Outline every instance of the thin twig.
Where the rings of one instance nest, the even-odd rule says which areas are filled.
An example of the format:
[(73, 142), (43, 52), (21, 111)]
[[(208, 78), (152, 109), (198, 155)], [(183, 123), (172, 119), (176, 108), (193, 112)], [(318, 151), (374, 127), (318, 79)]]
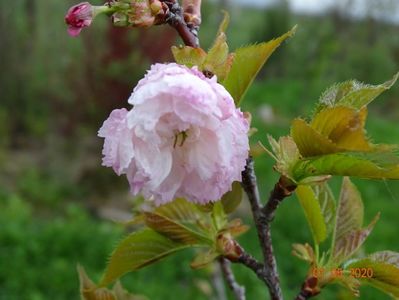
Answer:
[(225, 258), (221, 257), (219, 260), (222, 272), (227, 283), (229, 287), (232, 291), (236, 300), (244, 300), (246, 299), (245, 294), (245, 288), (237, 283), (237, 282), (233, 273), (231, 269), (230, 262), (230, 261)]
[(249, 254), (244, 251), (242, 253), (236, 262), (240, 263), (244, 265), (253, 271), (258, 277), (261, 281), (262, 280), (268, 287), (271, 283), (265, 268), (263, 264), (258, 261), (253, 257)]
[(281, 180), (277, 183), (271, 193), (268, 201), (264, 207), (261, 207), (260, 199), (254, 167), (254, 163), (252, 157), (247, 158), (247, 164), (242, 174), (242, 186), (248, 197), (250, 203), (261, 248), (263, 253), (264, 261), (264, 270), (255, 269), (258, 276), (260, 278), (266, 283), (269, 289), (270, 296), (272, 300), (282, 300), (283, 298), (275, 257), (273, 251), (270, 226), (278, 206), (284, 198), (290, 195), (294, 187), (285, 187), (286, 182)]
[(296, 296), (294, 300), (306, 300), (310, 298), (311, 296), (307, 293), (302, 290), (301, 290), (299, 294)]

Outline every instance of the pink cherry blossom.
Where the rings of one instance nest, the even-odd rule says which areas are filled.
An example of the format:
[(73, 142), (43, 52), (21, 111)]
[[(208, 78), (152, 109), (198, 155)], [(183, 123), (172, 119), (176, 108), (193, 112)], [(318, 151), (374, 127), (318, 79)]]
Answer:
[(81, 31), (84, 27), (90, 26), (93, 19), (93, 8), (91, 4), (87, 2), (82, 2), (70, 8), (67, 13), (65, 17), (65, 21), (68, 26), (68, 33), (72, 36), (78, 36)]
[(154, 64), (148, 73), (137, 85), (128, 101), (134, 107), (129, 111), (122, 109), (114, 110), (99, 131), (99, 136), (105, 138), (103, 153), (103, 165), (112, 167), (117, 174), (126, 174), (134, 195), (140, 193), (147, 199), (153, 199), (158, 206), (179, 197), (183, 197), (191, 201), (202, 204), (218, 200), (229, 190), (234, 181), (241, 181), (241, 173), (244, 168), (249, 148), (247, 132), (248, 134), (249, 125), (242, 112), (236, 108), (231, 96), (222, 85), (218, 84), (216, 76), (210, 79), (205, 77), (197, 68), (189, 68), (172, 63), (170, 64)]

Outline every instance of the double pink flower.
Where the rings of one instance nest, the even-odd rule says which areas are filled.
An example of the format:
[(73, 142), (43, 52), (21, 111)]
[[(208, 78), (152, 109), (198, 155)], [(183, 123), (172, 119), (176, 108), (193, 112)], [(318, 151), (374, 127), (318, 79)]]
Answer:
[(153, 199), (157, 205), (169, 202), (179, 197), (201, 204), (219, 200), (230, 189), (234, 181), (241, 181), (241, 173), (245, 166), (249, 148), (247, 132), (248, 134), (249, 125), (242, 112), (236, 108), (233, 99), (223, 86), (217, 83), (216, 76), (210, 79), (205, 77), (200, 71), (172, 63), (170, 64), (154, 64), (148, 73), (137, 85), (128, 101), (133, 107), (130, 111), (123, 109), (114, 110), (99, 131), (99, 136), (105, 138), (103, 153), (103, 165), (112, 167), (117, 174), (126, 174), (133, 195), (140, 193), (147, 199)]

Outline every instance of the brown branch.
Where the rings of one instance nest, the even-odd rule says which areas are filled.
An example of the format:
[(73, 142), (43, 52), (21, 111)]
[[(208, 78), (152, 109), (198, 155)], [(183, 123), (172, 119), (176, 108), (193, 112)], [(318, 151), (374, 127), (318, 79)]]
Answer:
[(253, 271), (257, 276), (260, 280), (262, 280), (268, 287), (271, 283), (265, 268), (263, 264), (258, 261), (253, 257), (249, 254), (244, 251), (242, 251), (242, 253), (240, 257), (239, 257), (237, 261), (232, 261), (235, 262), (240, 263), (244, 265)]
[(299, 294), (296, 296), (294, 300), (306, 300), (312, 297), (313, 296), (311, 296), (307, 293), (305, 291), (301, 290)]
[[(268, 287), (271, 300), (283, 300), (275, 257), (273, 251), (270, 226), (275, 214), (277, 208), (283, 199), (291, 194), (295, 187), (287, 184), (283, 177), (280, 180), (275, 186), (266, 205), (262, 208), (254, 168), (254, 163), (252, 157), (248, 157), (245, 169), (242, 173), (242, 186), (248, 196), (257, 230), (258, 236), (264, 259), (264, 264), (260, 263), (244, 252), (239, 258), (238, 261), (254, 271), (257, 275)], [(176, 29), (185, 44), (195, 48), (199, 47), (198, 31), (201, 20), (200, 10), (201, 0), (184, 0), (183, 5), (186, 11), (184, 13), (177, 0), (163, 0), (169, 10), (165, 20), (169, 24)], [(239, 286), (235, 281), (231, 270), (225, 266), (223, 271), (230, 287), (238, 300), (245, 299), (244, 288)], [(223, 262), (226, 259), (222, 258)]]
[(274, 187), (271, 193), (268, 201), (262, 209), (263, 212), (267, 219), (267, 222), (270, 223), (273, 221), (276, 211), (281, 202), (287, 197), (291, 195), (294, 190), (296, 189), (296, 185), (291, 182), (290, 180), (283, 176), (281, 176), (279, 180)]
[(230, 262), (230, 261), (225, 258), (221, 257), (219, 260), (222, 272), (227, 283), (229, 287), (232, 291), (236, 300), (244, 300), (246, 299), (245, 294), (245, 289), (243, 286), (239, 285), (235, 279), (235, 277), (231, 269)]
[(182, 9), (179, 4), (177, 0), (167, 0), (162, 2), (168, 7), (168, 11), (166, 15), (165, 22), (169, 24), (170, 26), (174, 27), (182, 39), (185, 45), (196, 48), (199, 47), (199, 41), (198, 36), (199, 24), (194, 26), (189, 25), (185, 22)]
[(262, 209), (260, 199), (254, 167), (254, 163), (252, 157), (247, 158), (247, 164), (242, 174), (242, 186), (248, 197), (251, 207), (258, 236), (264, 259), (264, 265), (262, 271), (259, 266), (252, 268), (260, 279), (261, 279), (265, 282), (269, 289), (269, 293), (272, 300), (281, 300), (283, 299), (277, 267), (272, 245), (271, 230), (271, 222), (274, 217), (276, 209), (283, 199), (291, 194), (295, 187), (287, 183), (291, 183), (285, 179), (281, 179), (275, 186), (271, 193), (268, 201)]

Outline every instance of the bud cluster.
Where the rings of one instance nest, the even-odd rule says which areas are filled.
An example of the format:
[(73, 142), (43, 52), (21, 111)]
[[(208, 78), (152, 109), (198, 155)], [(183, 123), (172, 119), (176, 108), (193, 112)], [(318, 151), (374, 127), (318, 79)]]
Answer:
[(65, 21), (68, 26), (68, 33), (72, 36), (77, 36), (84, 27), (89, 27), (95, 17), (100, 14), (104, 14), (111, 16), (113, 24), (117, 26), (147, 27), (164, 23), (166, 14), (168, 13), (168, 6), (164, 3), (158, 0), (115, 0), (109, 1), (103, 6), (94, 6), (87, 2), (80, 3), (70, 8), (65, 17)]
[(120, 26), (124, 27), (128, 26), (139, 27), (147, 27), (159, 24), (163, 22), (165, 12), (167, 8), (163, 3), (158, 0), (122, 0), (120, 1), (116, 1), (110, 2), (110, 6), (116, 11), (112, 15), (112, 21), (115, 26)]

